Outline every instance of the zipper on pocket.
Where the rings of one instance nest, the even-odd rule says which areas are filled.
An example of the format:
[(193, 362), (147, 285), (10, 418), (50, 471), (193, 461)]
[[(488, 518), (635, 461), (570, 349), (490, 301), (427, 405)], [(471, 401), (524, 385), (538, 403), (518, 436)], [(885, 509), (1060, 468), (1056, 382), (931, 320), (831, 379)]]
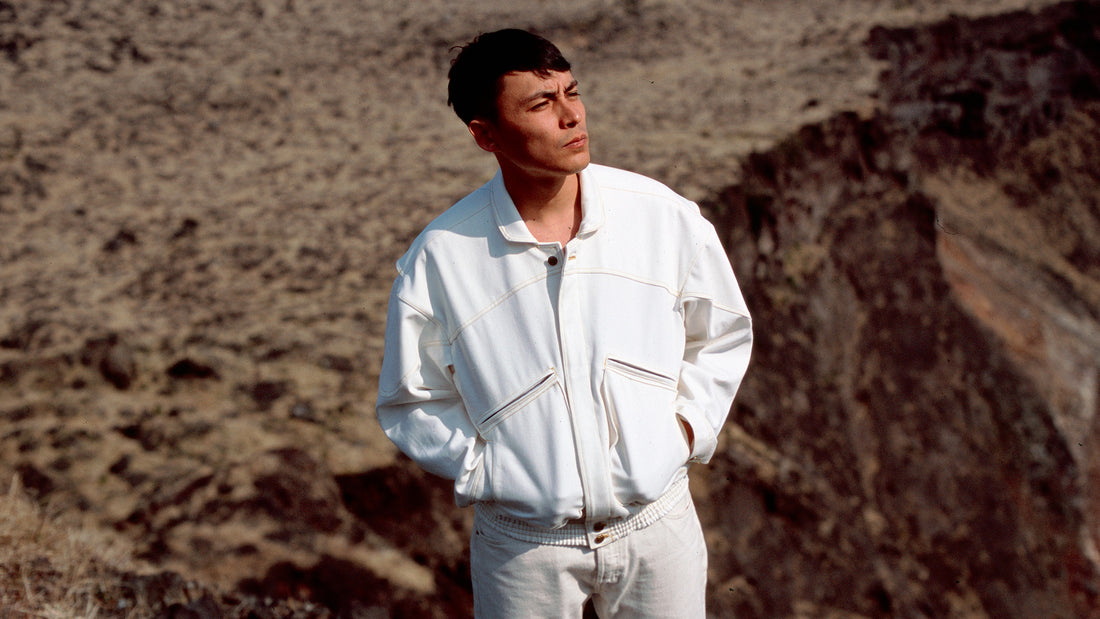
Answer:
[(551, 369), (534, 383), (531, 387), (487, 415), (480, 423), (482, 433), (486, 433), (547, 391), (555, 382), (555, 371)]
[(676, 390), (678, 386), (678, 380), (672, 377), (638, 365), (623, 361), (619, 359), (608, 357), (606, 363), (607, 369), (624, 375), (628, 377), (660, 387), (668, 389)]

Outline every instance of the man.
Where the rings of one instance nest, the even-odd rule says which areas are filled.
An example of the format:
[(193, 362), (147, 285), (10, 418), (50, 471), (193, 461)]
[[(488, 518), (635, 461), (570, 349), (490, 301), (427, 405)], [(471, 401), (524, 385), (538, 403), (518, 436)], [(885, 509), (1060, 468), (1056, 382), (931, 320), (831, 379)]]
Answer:
[(377, 410), (384, 431), (404, 452), (430, 472), (453, 479), (457, 504), (476, 506), (470, 559), (477, 617), (579, 617), (589, 598), (600, 617), (703, 617), (707, 551), (687, 486), (688, 463), (708, 461), (749, 360), (752, 335), (749, 315), (719, 238), (695, 205), (654, 180), (590, 163), (585, 112), (570, 65), (551, 42), (518, 29), (483, 34), (462, 49), (449, 72), (449, 101), (479, 146), (495, 156), (501, 169), (491, 181), (450, 208), (424, 230), (401, 259), (391, 296)]

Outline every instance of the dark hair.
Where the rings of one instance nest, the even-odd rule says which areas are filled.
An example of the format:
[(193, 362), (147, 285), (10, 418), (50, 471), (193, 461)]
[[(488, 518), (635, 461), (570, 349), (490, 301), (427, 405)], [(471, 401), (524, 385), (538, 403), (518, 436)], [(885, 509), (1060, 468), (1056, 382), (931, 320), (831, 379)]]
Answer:
[(569, 71), (572, 67), (554, 44), (542, 37), (526, 31), (517, 29), (505, 29), (479, 35), (462, 48), (449, 69), (448, 103), (464, 123), (468, 124), (477, 117), (495, 121), (497, 114), (496, 102), (499, 92), (500, 78), (510, 72), (533, 72), (543, 77), (552, 71), (561, 72)]

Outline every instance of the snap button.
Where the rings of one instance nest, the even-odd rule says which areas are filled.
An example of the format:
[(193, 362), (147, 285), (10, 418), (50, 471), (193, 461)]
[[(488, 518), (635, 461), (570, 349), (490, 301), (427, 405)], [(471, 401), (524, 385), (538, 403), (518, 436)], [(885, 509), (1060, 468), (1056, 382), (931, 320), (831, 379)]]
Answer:
[(602, 522), (598, 522), (593, 525), (593, 530), (597, 532), (603, 531), (606, 526), (606, 523)]
[(555, 256), (550, 256), (547, 261), (550, 266), (555, 266), (558, 262), (558, 258)]
[(608, 539), (608, 535), (606, 534), (599, 534), (595, 539), (595, 543), (599, 544), (602, 543)]

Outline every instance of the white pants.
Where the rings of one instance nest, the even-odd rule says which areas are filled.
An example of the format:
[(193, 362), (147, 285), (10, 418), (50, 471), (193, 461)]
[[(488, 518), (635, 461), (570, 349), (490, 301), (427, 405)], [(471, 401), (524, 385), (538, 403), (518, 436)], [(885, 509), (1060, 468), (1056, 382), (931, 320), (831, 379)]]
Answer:
[(471, 564), (475, 616), (480, 619), (565, 618), (581, 619), (585, 602), (591, 597), (600, 618), (672, 618), (697, 619), (705, 617), (705, 598), (707, 554), (701, 527), (689, 493), (684, 493), (684, 497), (662, 518), (655, 523), (595, 550), (584, 547), (542, 545), (515, 539), (499, 532), (476, 517), (471, 542)]

